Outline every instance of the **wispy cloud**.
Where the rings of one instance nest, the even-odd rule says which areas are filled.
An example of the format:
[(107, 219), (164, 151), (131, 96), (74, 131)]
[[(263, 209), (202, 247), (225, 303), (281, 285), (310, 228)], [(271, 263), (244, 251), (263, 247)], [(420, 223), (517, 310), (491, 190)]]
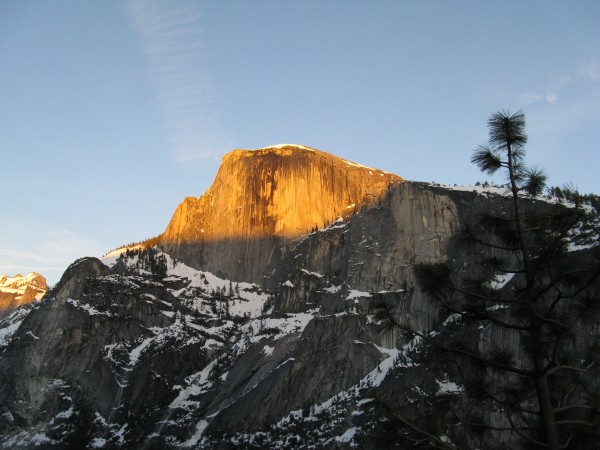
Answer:
[(593, 58), (581, 65), (577, 73), (578, 77), (583, 80), (588, 81), (595, 82), (600, 79), (600, 58)]
[(538, 134), (541, 136), (554, 136), (567, 130), (580, 127), (584, 124), (598, 122), (600, 119), (600, 93), (590, 92), (588, 95), (579, 97), (571, 98), (562, 102), (559, 108), (541, 108), (536, 110), (531, 114), (529, 123), (531, 134)]
[[(593, 57), (568, 71), (557, 79), (553, 80), (547, 80), (541, 84), (547, 87), (520, 94), (517, 99), (522, 108), (534, 105), (540, 106), (545, 104), (550, 105), (557, 103), (560, 99), (564, 99), (568, 102), (573, 100), (577, 97), (583, 97), (595, 94), (598, 90), (598, 83), (600, 80), (600, 58)], [(576, 103), (581, 103), (582, 99), (578, 98)]]
[(200, 163), (215, 157), (231, 148), (232, 140), (224, 130), (219, 121), (217, 111), (217, 100), (209, 71), (204, 66), (201, 20), (202, 15), (197, 3), (184, 1), (172, 2), (156, 0), (127, 0), (127, 15), (139, 37), (148, 61), (150, 79), (156, 91), (159, 110), (164, 118), (174, 160), (187, 164)]
[(540, 102), (543, 98), (543, 96), (539, 94), (531, 93), (522, 93), (524, 94), (520, 94), (518, 99), (520, 104), (523, 106), (526, 106)]
[(556, 103), (558, 100), (558, 95), (554, 92), (549, 92), (545, 94), (533, 93), (526, 93), (519, 95), (519, 104), (524, 107), (543, 102), (550, 104)]
[(544, 81), (540, 84), (546, 86), (545, 90), (525, 93), (518, 96), (518, 101), (521, 107), (531, 107), (535, 113), (532, 117), (536, 116), (535, 125), (539, 132), (553, 133), (570, 127), (575, 124), (597, 120), (600, 116), (600, 59), (595, 57), (568, 70), (557, 79)]

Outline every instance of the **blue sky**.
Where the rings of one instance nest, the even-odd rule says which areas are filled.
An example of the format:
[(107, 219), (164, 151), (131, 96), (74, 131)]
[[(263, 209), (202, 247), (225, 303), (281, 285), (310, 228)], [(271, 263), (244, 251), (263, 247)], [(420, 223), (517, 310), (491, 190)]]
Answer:
[(487, 140), (486, 119), (498, 109), (523, 110), (528, 118), (528, 160), (546, 169), (554, 186), (571, 181), (582, 191), (600, 193), (599, 166), (600, 110), (600, 1), (527, 1), (300, 1), (69, 1), (0, 1), (0, 144), (1, 158), (0, 273), (39, 271), (54, 284), (67, 265), (79, 256), (98, 256), (115, 247), (162, 233), (178, 203), (186, 196), (200, 196), (213, 180), (222, 154), (234, 148), (257, 148), (280, 143), (300, 143), (415, 180), (467, 185), (487, 178), (468, 162), (473, 149)]

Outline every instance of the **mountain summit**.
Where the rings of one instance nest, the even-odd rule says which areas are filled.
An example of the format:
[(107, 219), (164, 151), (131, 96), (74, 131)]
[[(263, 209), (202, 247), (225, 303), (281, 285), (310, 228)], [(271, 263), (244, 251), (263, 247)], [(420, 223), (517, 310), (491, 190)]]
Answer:
[(290, 144), (284, 144), (253, 150), (236, 149), (225, 155), (212, 186), (200, 197), (187, 197), (177, 208), (166, 230), (160, 237), (160, 243), (169, 253), (196, 268), (221, 273), (231, 279), (258, 282), (265, 276), (273, 276), (273, 267), (289, 245), (311, 230), (322, 228), (338, 218), (347, 216), (381, 199), (391, 185), (405, 181), (397, 175), (364, 166), (309, 147)]
[[(251, 151), (237, 150), (227, 154), (211, 188), (200, 198), (187, 198), (178, 208), (165, 233), (154, 241), (113, 251), (103, 260), (83, 257), (74, 262), (41, 301), (22, 306), (0, 320), (0, 448), (43, 449), (288, 449), (411, 448), (427, 446), (422, 430), (442, 448), (531, 448), (510, 426), (494, 395), (473, 397), (473, 386), (503, 387), (518, 379), (466, 358), (473, 347), (479, 356), (500, 355), (501, 361), (527, 353), (531, 342), (502, 324), (512, 317), (505, 301), (522, 291), (524, 275), (502, 267), (518, 257), (504, 258), (499, 249), (478, 246), (463, 238), (463, 230), (479, 217), (511, 217), (512, 200), (502, 188), (448, 188), (410, 181), (305, 147), (283, 145)], [(417, 280), (421, 262), (454, 268), (449, 282), (457, 286), (474, 286), (466, 299), (474, 307), (466, 313), (442, 307)], [(598, 268), (598, 213), (590, 210), (564, 243), (568, 263)], [(574, 206), (541, 197), (522, 199), (521, 207), (540, 217), (571, 217)], [(567, 339), (569, 349), (599, 340), (598, 322), (592, 317)], [(587, 282), (572, 276), (581, 301), (595, 301), (600, 291), (600, 277)], [(588, 393), (599, 392), (600, 368), (592, 364), (576, 373)], [(495, 434), (471, 430), (482, 419), (490, 418)], [(530, 397), (519, 396), (524, 383), (518, 382), (517, 407), (530, 406)], [(590, 444), (575, 447), (592, 449), (599, 439), (595, 429)], [(575, 403), (587, 399), (578, 390), (571, 390)], [(494, 295), (497, 302), (483, 303), (476, 296)], [(492, 314), (500, 329), (482, 314)], [(567, 308), (580, 301), (573, 295)], [(447, 302), (464, 301), (448, 295)], [(241, 280), (259, 280), (263, 286)]]
[(0, 274), (0, 319), (11, 311), (22, 305), (30, 303), (37, 300), (40, 300), (48, 289), (45, 278), (42, 275), (32, 272), (25, 276), (18, 274), (13, 277)]

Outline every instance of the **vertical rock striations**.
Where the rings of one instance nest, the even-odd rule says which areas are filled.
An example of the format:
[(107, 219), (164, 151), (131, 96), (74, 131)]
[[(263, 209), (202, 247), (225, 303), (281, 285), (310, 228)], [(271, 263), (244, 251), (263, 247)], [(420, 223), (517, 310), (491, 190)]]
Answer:
[(225, 155), (212, 186), (199, 198), (187, 197), (177, 208), (167, 228), (160, 238), (160, 242), (167, 252), (194, 267), (225, 275), (231, 279), (262, 282), (264, 276), (270, 277), (277, 274), (288, 245), (316, 227), (321, 228), (332, 221), (380, 200), (392, 185), (404, 181), (401, 177), (380, 170), (369, 168), (311, 148), (293, 145), (282, 145), (256, 150), (235, 150)]

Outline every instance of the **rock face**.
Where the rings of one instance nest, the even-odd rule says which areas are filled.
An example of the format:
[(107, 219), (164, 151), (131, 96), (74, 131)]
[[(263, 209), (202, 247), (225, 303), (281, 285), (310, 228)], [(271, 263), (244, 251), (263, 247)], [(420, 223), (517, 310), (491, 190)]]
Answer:
[(45, 278), (42, 275), (32, 272), (25, 276), (18, 274), (13, 277), (0, 274), (0, 319), (18, 307), (41, 299), (48, 289)]
[[(490, 210), (501, 211), (510, 205), (507, 198), (487, 192), (460, 191), (411, 182), (396, 183), (391, 177), (375, 201), (366, 201), (350, 215), (291, 240), (273, 265), (281, 280), (271, 290), (195, 268), (159, 248), (129, 250), (111, 263), (88, 257), (74, 262), (42, 301), (21, 307), (0, 321), (0, 448), (212, 449), (313, 448), (401, 448), (399, 433), (403, 426), (398, 417), (413, 418), (429, 410), (431, 398), (457, 397), (462, 411), (496, 414), (489, 405), (474, 404), (462, 391), (470, 366), (462, 359), (439, 353), (423, 339), (408, 336), (392, 323), (379, 319), (380, 304), (387, 304), (397, 321), (438, 339), (474, 343), (489, 350), (508, 343), (518, 351), (520, 343), (513, 333), (476, 323), (469, 325), (441, 310), (420, 289), (415, 280), (415, 263), (449, 261), (461, 268), (471, 260), (473, 249), (457, 240), (458, 231), (471, 217)], [(209, 194), (181, 206), (164, 236), (217, 236), (216, 217), (231, 236), (219, 247), (212, 241), (198, 241), (184, 248), (182, 240), (164, 238), (168, 251), (189, 257), (183, 250), (199, 249), (203, 260), (195, 259), (198, 267), (239, 256), (237, 244), (247, 253), (257, 241), (283, 246), (283, 229), (266, 194), (247, 194), (269, 211), (257, 214), (256, 205), (242, 205), (242, 190), (227, 200), (254, 214), (239, 213), (232, 226), (225, 219), (237, 209), (217, 200), (211, 207)], [(466, 448), (526, 448), (509, 435), (500, 443), (476, 433)], [(264, 155), (263, 176), (287, 148), (253, 152), (249, 157)], [(588, 233), (595, 248), (575, 250), (574, 257), (598, 261), (597, 230)], [(588, 323), (574, 339), (597, 339), (600, 334), (598, 323)], [(588, 374), (592, 391), (599, 389), (600, 368), (594, 366)], [(224, 195), (236, 190), (214, 187), (229, 180), (220, 173), (213, 188)], [(507, 291), (518, 288), (518, 274), (498, 288)], [(525, 208), (561, 207), (527, 200)], [(226, 158), (240, 158), (229, 170), (244, 164), (246, 151)], [(251, 268), (229, 273), (245, 276), (263, 273)], [(456, 439), (461, 428), (451, 427), (447, 440)], [(229, 249), (231, 255), (219, 258), (216, 248)], [(241, 228), (252, 234), (244, 238), (233, 233)], [(591, 287), (597, 299), (600, 281), (596, 279)], [(256, 181), (275, 197), (277, 190)], [(280, 181), (287, 165), (278, 163)], [(323, 155), (327, 164), (342, 161)], [(303, 150), (309, 159), (321, 154)], [(370, 177), (369, 169), (359, 169), (363, 177)], [(435, 423), (454, 423), (446, 416)], [(347, 198), (338, 202), (344, 212)], [(330, 188), (332, 199), (339, 188)]]
[(256, 150), (235, 150), (225, 155), (217, 175), (211, 187), (199, 198), (187, 197), (177, 208), (167, 228), (160, 238), (160, 244), (169, 253), (193, 267), (222, 274), (229, 279), (262, 283), (264, 276), (277, 278), (277, 269), (290, 245), (311, 230), (323, 227), (339, 217), (344, 217), (380, 200), (393, 185), (403, 181), (401, 177), (354, 163), (315, 149), (293, 145), (283, 145)]

